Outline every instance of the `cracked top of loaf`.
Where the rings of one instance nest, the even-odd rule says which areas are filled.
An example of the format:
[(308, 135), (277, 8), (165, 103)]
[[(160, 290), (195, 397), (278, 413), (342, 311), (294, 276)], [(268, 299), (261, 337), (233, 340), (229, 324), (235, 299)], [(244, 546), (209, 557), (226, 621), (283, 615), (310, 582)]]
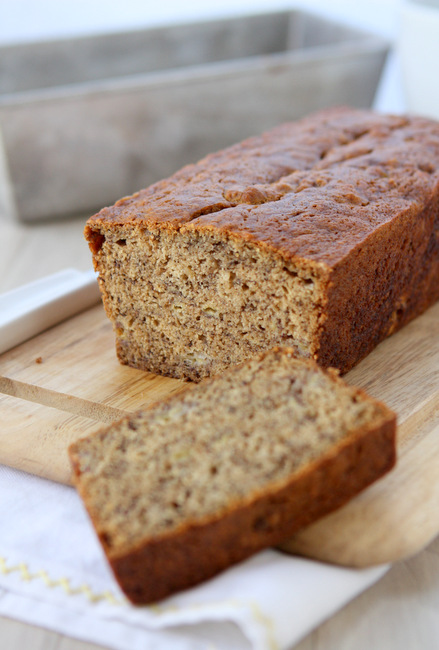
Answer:
[(281, 125), (265, 133), (208, 156), (193, 165), (188, 165), (169, 178), (155, 184), (102, 210), (88, 221), (86, 234), (90, 242), (100, 231), (117, 224), (138, 226), (150, 229), (220, 231), (227, 236), (243, 238), (275, 251), (286, 258), (299, 257), (333, 266), (379, 227), (398, 216), (418, 210), (427, 205), (439, 187), (439, 123), (425, 118), (383, 115), (368, 111), (339, 107), (318, 112), (299, 121)]

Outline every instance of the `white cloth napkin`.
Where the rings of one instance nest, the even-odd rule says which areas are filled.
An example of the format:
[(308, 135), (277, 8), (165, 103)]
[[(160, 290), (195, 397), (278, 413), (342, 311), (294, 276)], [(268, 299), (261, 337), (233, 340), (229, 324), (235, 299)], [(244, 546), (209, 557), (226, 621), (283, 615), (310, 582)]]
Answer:
[(236, 649), (271, 650), (288, 648), (355, 596), (379, 579), (387, 570), (387, 566), (364, 570), (351, 570), (288, 556), (273, 550), (267, 550), (202, 585), (177, 595), (153, 606), (135, 607), (127, 602), (113, 578), (84, 508), (74, 489), (0, 466), (0, 614), (28, 622), (117, 650), (189, 650)]

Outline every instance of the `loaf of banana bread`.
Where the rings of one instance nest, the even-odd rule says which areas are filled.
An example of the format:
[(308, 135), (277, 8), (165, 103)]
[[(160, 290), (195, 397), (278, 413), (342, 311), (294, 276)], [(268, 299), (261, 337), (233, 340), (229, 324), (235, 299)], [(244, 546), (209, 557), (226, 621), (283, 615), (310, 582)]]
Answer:
[(277, 345), (293, 347), (297, 355), (316, 359), (320, 365), (337, 367), (344, 373), (372, 350), (380, 341), (425, 310), (439, 297), (439, 123), (422, 118), (380, 115), (369, 111), (335, 108), (289, 123), (214, 154), (160, 182), (99, 212), (87, 222), (85, 232), (99, 277), (106, 312), (114, 325), (120, 362), (173, 377), (197, 380)]
[(391, 468), (395, 459), (395, 416), (387, 407), (344, 383), (335, 372), (322, 370), (314, 361), (295, 358), (291, 349), (277, 349), (259, 354), (250, 360), (198, 385), (189, 384), (185, 391), (77, 442), (70, 449), (75, 481), (119, 584), (133, 603), (146, 603), (156, 601), (208, 578), (264, 548), (282, 542), (299, 529), (340, 506)]

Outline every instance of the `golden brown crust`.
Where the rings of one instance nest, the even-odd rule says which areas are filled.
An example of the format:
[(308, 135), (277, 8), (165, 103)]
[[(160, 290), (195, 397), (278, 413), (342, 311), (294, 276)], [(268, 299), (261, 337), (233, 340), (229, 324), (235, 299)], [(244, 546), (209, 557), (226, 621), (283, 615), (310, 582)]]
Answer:
[(308, 468), (286, 485), (279, 489), (204, 525), (189, 526), (175, 534), (153, 540), (122, 556), (109, 556), (109, 561), (122, 589), (133, 603), (144, 604), (162, 599), (177, 591), (188, 588), (217, 574), (226, 568), (239, 562), (262, 549), (279, 544), (301, 528), (341, 506), (377, 478), (392, 468), (395, 462), (395, 420), (388, 420), (377, 430), (368, 430), (349, 440), (337, 451), (313, 466)]
[[(321, 112), (294, 123), (284, 124), (269, 132), (207, 157), (195, 165), (187, 166), (175, 175), (105, 209), (88, 221), (85, 232), (94, 256), (95, 268), (101, 272), (106, 262), (100, 259), (100, 249), (107, 235), (119, 227), (137, 234), (148, 229), (149, 233), (172, 232), (177, 237), (193, 233), (194, 237), (212, 235), (212, 241), (252, 246), (268, 258), (293, 262), (321, 276), (325, 296), (313, 310), (319, 312), (319, 325), (307, 352), (323, 366), (335, 366), (345, 373), (387, 336), (421, 313), (439, 298), (439, 123), (421, 118), (379, 115), (368, 111), (336, 108)], [(157, 347), (133, 341), (128, 334), (116, 341), (120, 362), (155, 372), (197, 380), (233, 362), (233, 350), (221, 358), (213, 351), (212, 363), (185, 367), (184, 359), (171, 361), (173, 336), (167, 330), (163, 333), (170, 338), (169, 349), (159, 356)], [(104, 304), (113, 323), (116, 317), (106, 288), (102, 282)], [(202, 351), (208, 358), (212, 348), (211, 340)], [(280, 330), (276, 344), (285, 344)], [(145, 342), (152, 330), (145, 325)], [(260, 285), (261, 299), (264, 295), (264, 285)]]
[(345, 373), (369, 353), (384, 339), (421, 314), (439, 298), (439, 192), (420, 212), (413, 209), (372, 234), (364, 246), (360, 246), (333, 269), (327, 304), (326, 319), (322, 328), (318, 361), (321, 366), (336, 366)]
[(284, 124), (267, 133), (206, 157), (195, 165), (187, 166), (173, 176), (118, 202), (90, 219), (85, 233), (95, 247), (96, 228), (116, 223), (141, 223), (150, 228), (214, 230), (236, 235), (278, 252), (286, 258), (299, 257), (334, 266), (378, 228), (406, 211), (419, 212), (437, 191), (439, 183), (439, 124), (425, 119), (378, 115), (373, 112), (331, 108), (297, 122)]

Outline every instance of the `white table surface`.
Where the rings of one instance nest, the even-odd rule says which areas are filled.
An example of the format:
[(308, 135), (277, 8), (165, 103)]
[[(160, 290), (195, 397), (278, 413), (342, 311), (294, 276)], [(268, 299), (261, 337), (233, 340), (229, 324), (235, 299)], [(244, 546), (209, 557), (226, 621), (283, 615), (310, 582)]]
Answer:
[[(296, 650), (413, 650), (439, 648), (439, 538), (414, 558), (394, 566), (379, 582), (348, 605), (296, 646)], [(229, 14), (238, 11), (291, 7), (291, 2), (276, 3), (258, 0), (229, 1), (206, 3), (194, 0), (190, 3), (171, 1), (163, 3), (126, 0), (122, 3), (88, 0), (61, 2), (57, 0), (41, 0), (37, 3), (32, 0), (0, 0), (0, 43), (132, 27), (196, 17)], [(85, 270), (90, 268), (90, 255), (82, 236), (84, 220), (80, 219), (26, 226), (8, 220), (0, 214), (0, 292), (16, 287), (23, 283), (70, 266)], [(399, 2), (395, 0), (364, 0), (353, 3), (349, 0), (309, 0), (294, 5), (300, 5), (392, 37), (397, 35)], [(0, 618), (0, 647), (9, 650), (88, 650), (96, 646), (71, 639), (50, 631), (33, 627), (11, 619)], [(392, 56), (386, 68), (375, 104), (379, 110), (399, 111), (405, 108), (397, 56)]]

